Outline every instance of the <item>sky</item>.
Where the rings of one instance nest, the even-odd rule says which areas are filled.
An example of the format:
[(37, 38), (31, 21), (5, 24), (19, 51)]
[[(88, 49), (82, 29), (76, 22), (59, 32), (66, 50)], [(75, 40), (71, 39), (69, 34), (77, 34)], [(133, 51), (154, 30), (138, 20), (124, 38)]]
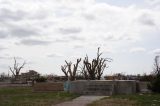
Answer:
[(115, 73), (136, 74), (150, 73), (153, 69), (154, 56), (160, 55), (160, 10), (160, 0), (0, 0), (0, 73), (4, 72), (8, 74), (10, 65), (12, 67), (14, 62), (13, 58), (15, 56), (20, 65), (25, 61), (27, 63), (21, 72), (25, 72), (28, 70), (34, 70), (42, 74), (51, 74), (62, 75), (61, 66), (65, 64), (65, 60), (75, 63), (77, 58), (84, 58), (87, 54), (90, 60), (96, 56), (97, 48), (100, 47), (101, 52), (103, 52), (102, 58), (111, 58), (114, 60), (106, 65), (110, 66), (105, 70), (104, 75), (110, 75)]

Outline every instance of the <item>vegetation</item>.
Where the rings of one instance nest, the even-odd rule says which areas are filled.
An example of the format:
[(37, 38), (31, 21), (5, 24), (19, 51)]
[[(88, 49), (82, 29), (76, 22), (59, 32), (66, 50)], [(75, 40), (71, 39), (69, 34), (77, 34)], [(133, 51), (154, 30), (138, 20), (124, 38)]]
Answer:
[(88, 105), (89, 106), (160, 106), (160, 94), (142, 94), (144, 95), (140, 94), (136, 94), (132, 95), (120, 95), (108, 97), (102, 99), (94, 102)]
[(81, 57), (79, 60), (78, 58), (76, 64), (73, 64), (73, 69), (72, 66), (72, 62), (67, 62), (65, 59), (66, 65), (62, 66), (61, 67), (62, 72), (64, 73), (67, 78), (68, 79), (72, 81), (76, 79), (77, 69), (78, 71), (78, 66), (81, 60)]
[(160, 93), (160, 63), (159, 59), (160, 57), (158, 56), (156, 56), (154, 60), (154, 69), (153, 74), (155, 77), (151, 82), (149, 86), (149, 90), (150, 88), (153, 92), (157, 92)]
[(150, 89), (154, 92), (160, 93), (160, 75), (157, 75), (153, 81), (150, 81), (152, 82), (148, 85), (149, 89)]
[(89, 62), (88, 56), (86, 56), (83, 62), (84, 64), (82, 70), (83, 76), (84, 74), (85, 79), (96, 80), (96, 79), (99, 80), (101, 79), (103, 73), (105, 68), (107, 68), (107, 66), (106, 61), (110, 62), (112, 60), (108, 58), (101, 58), (102, 53), (100, 53), (100, 48), (98, 48), (97, 55), (97, 57), (91, 60), (93, 61)]
[(104, 71), (105, 68), (107, 68), (107, 66), (106, 62), (110, 62), (112, 60), (109, 58), (103, 58), (101, 57), (102, 53), (100, 53), (100, 48), (98, 48), (97, 55), (97, 57), (93, 59), (91, 60), (93, 61), (89, 61), (88, 56), (85, 57), (83, 61), (83, 64), (80, 71), (81, 74), (79, 76), (77, 72), (78, 72), (78, 66), (81, 60), (81, 58), (77, 59), (77, 61), (75, 65), (74, 63), (72, 67), (72, 62), (69, 62), (65, 61), (66, 65), (62, 66), (61, 67), (62, 72), (63, 72), (68, 79), (72, 81), (78, 78), (82, 78), (88, 80), (88, 79), (93, 80), (100, 80)]
[(70, 100), (78, 96), (76, 95), (64, 92), (47, 92), (49, 93), (32, 92), (32, 88), (28, 87), (13, 87), (11, 88), (0, 88), (0, 106), (48, 106), (59, 103), (60, 102), (67, 101), (65, 100)]
[(42, 76), (40, 76), (40, 77), (35, 79), (36, 82), (46, 82), (47, 80), (48, 79)]
[(153, 74), (158, 75), (160, 75), (160, 59), (159, 61), (160, 56), (156, 56), (154, 60), (154, 69)]
[(16, 80), (19, 75), (22, 68), (24, 68), (25, 63), (26, 65), (25, 60), (22, 65), (19, 65), (19, 63), (17, 63), (17, 61), (15, 57), (14, 58), (14, 66), (13, 67), (9, 67), (9, 68), (13, 75)]
[(155, 78), (155, 76), (150, 74), (149, 75), (143, 74), (145, 75), (139, 76), (139, 81), (148, 81), (149, 82), (154, 80)]
[(5, 80), (8, 79), (9, 79), (9, 75), (8, 75), (3, 72), (4, 73), (0, 73), (0, 82)]

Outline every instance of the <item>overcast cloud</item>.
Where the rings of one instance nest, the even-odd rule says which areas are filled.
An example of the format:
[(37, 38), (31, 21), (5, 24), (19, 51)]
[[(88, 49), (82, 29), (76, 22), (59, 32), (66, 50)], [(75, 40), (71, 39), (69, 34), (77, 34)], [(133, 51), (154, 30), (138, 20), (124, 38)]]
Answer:
[(22, 44), (30, 46), (39, 45), (47, 45), (51, 43), (51, 41), (46, 41), (34, 39), (24, 39), (20, 41), (21, 42), (17, 44)]
[[(149, 73), (152, 68), (153, 57), (158, 54), (160, 49), (158, 39), (160, 39), (159, 32), (160, 34), (160, 2), (157, 0), (149, 0), (135, 1), (119, 0), (117, 3), (116, 0), (47, 0), (0, 0), (0, 45), (4, 46), (7, 45), (7, 49), (0, 49), (5, 53), (9, 54), (9, 56), (19, 56), (31, 61), (37, 64), (30, 64), (32, 65), (25, 68), (27, 69), (32, 68), (44, 74), (46, 70), (50, 73), (62, 74), (60, 69), (60, 65), (63, 64), (65, 59), (69, 59), (73, 60), (76, 59), (75, 57), (88, 55), (95, 56), (97, 48), (100, 46), (102, 51), (104, 52), (104, 56), (111, 57), (116, 61), (112, 61), (111, 68), (107, 70), (109, 73), (124, 72), (131, 74), (144, 73), (144, 72)], [(136, 61), (141, 61), (141, 65), (130, 64), (130, 62), (136, 64)], [(12, 60), (6, 59), (6, 64), (10, 65)], [(9, 69), (0, 68), (0, 73)], [(134, 56), (143, 58), (140, 60), (135, 60)], [(124, 68), (124, 64), (128, 65)], [(1, 60), (0, 64), (4, 63)], [(4, 55), (1, 52), (0, 55)], [(52, 57), (53, 61), (52, 59), (47, 57)], [(59, 59), (56, 57), (61, 57)], [(125, 61), (122, 60), (125, 58)], [(130, 66), (129, 68), (126, 67)]]

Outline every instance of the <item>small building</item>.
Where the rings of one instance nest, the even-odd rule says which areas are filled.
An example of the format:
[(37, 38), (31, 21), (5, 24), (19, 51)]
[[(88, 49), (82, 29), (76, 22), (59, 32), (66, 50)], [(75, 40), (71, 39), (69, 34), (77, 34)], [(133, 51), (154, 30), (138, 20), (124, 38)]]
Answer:
[(29, 71), (25, 73), (21, 73), (20, 78), (23, 83), (26, 83), (28, 81), (32, 81), (36, 79), (37, 78), (39, 78), (40, 74), (37, 72), (33, 70), (29, 70)]

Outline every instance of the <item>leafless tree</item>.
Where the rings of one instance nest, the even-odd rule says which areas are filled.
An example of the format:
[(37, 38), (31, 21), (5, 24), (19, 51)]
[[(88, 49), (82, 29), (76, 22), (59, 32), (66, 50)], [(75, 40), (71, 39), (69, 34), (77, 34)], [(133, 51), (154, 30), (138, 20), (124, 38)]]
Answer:
[(160, 59), (159, 61), (160, 56), (155, 56), (154, 63), (154, 74), (159, 75), (160, 75)]
[(102, 53), (100, 53), (100, 48), (98, 48), (97, 55), (97, 57), (90, 62), (89, 61), (87, 54), (83, 62), (84, 64), (83, 68), (81, 69), (83, 69), (82, 71), (83, 75), (87, 78), (86, 79), (94, 80), (96, 79), (100, 80), (100, 78), (101, 78), (105, 68), (107, 68), (106, 62), (111, 62), (111, 59), (109, 58), (101, 58)]
[(84, 63), (82, 67), (81, 65), (81, 73), (84, 78), (84, 79), (88, 80), (89, 79), (89, 75), (85, 65)]
[(19, 76), (21, 69), (25, 67), (23, 66), (27, 63), (24, 61), (22, 65), (19, 65), (19, 63), (17, 63), (17, 61), (15, 57), (14, 58), (14, 66), (12, 67), (9, 66), (9, 68), (13, 75), (15, 79)]
[(62, 66), (61, 67), (62, 72), (63, 72), (68, 79), (72, 81), (76, 79), (77, 69), (78, 71), (78, 66), (81, 60), (81, 57), (79, 60), (78, 58), (75, 65), (74, 63), (72, 68), (72, 62), (68, 62), (65, 60), (66, 65)]

